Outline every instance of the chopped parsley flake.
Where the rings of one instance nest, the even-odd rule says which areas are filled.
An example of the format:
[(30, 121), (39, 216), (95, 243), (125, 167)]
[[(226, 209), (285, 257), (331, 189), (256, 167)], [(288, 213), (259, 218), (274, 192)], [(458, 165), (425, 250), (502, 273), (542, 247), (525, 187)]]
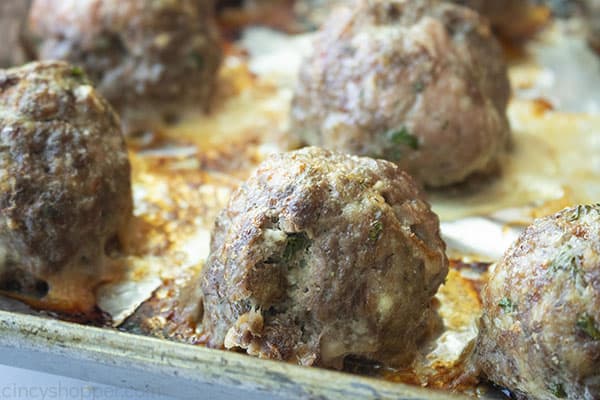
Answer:
[(370, 226), (369, 236), (369, 240), (373, 242), (376, 242), (380, 237), (383, 231), (383, 224), (381, 221), (377, 220), (373, 222), (372, 222)]
[(580, 205), (579, 204), (570, 216), (568, 220), (572, 222), (578, 220), (580, 217), (582, 209), (582, 206)]
[(588, 336), (594, 340), (600, 340), (600, 330), (597, 328), (596, 323), (593, 317), (587, 314), (583, 314), (577, 321), (576, 325), (578, 329), (579, 329)]
[(502, 298), (498, 304), (498, 305), (505, 313), (509, 313), (513, 312), (517, 310), (517, 306), (509, 299), (505, 297), (503, 298)]
[(83, 69), (82, 68), (78, 66), (74, 66), (71, 70), (71, 76), (79, 78), (84, 77), (85, 74)]
[(566, 398), (567, 394), (564, 389), (563, 385), (560, 383), (553, 383), (548, 388), (553, 395), (558, 398)]
[(579, 220), (580, 217), (587, 214), (592, 211), (597, 211), (595, 212), (600, 213), (600, 204), (594, 204), (592, 205), (578, 205), (571, 213), (568, 219), (571, 222)]
[(286, 246), (282, 257), (284, 261), (289, 261), (293, 258), (296, 253), (309, 247), (310, 241), (306, 234), (303, 232), (299, 233), (292, 233), (288, 234)]
[(199, 69), (203, 68), (204, 64), (204, 57), (199, 53), (194, 51), (190, 53), (189, 58), (196, 68)]
[(396, 130), (388, 132), (388, 136), (391, 142), (396, 145), (402, 145), (407, 146), (416, 151), (419, 147), (419, 143), (417, 138), (410, 133), (406, 127), (402, 127), (400, 130)]
[(425, 86), (423, 82), (419, 80), (420, 81), (416, 81), (413, 85), (413, 88), (416, 93), (420, 93), (424, 90)]
[(552, 261), (551, 266), (552, 270), (556, 272), (556, 271), (561, 270), (572, 271), (574, 275), (579, 271), (578, 259), (573, 253), (573, 249), (571, 245), (566, 245), (559, 253), (557, 257)]

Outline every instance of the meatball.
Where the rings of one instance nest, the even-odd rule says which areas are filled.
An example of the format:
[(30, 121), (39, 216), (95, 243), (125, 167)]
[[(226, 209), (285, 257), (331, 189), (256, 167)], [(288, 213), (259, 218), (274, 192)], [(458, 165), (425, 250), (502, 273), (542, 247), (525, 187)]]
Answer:
[(359, 155), (367, 155), (393, 161), (427, 186), (444, 186), (460, 182), (476, 172), (486, 171), (495, 165), (498, 156), (506, 147), (510, 134), (506, 111), (510, 91), (506, 68), (500, 49), (488, 27), (476, 13), (464, 7), (429, 0), (416, 2), (405, 0), (359, 0), (354, 8), (339, 8), (323, 27), (315, 41), (313, 54), (302, 66), (291, 112), (291, 130), (303, 143)]
[(354, 355), (398, 365), (410, 362), (430, 312), (430, 301), (447, 274), (446, 246), (440, 238), (438, 219), (409, 176), (387, 161), (342, 155), (315, 148), (307, 148), (294, 152), (272, 156), (232, 196), (227, 208), (220, 213), (214, 227), (210, 255), (201, 277), (205, 311), (203, 324), (211, 347), (241, 348), (251, 355), (312, 365), (340, 367), (346, 355)]
[(203, 0), (34, 0), (30, 14), (30, 27), (32, 34), (38, 37), (37, 51), (39, 58), (66, 60), (84, 68), (99, 90), (120, 113), (128, 129), (132, 131), (150, 127), (160, 119), (171, 118), (181, 112), (182, 107), (207, 107), (214, 90), (217, 72), (221, 59), (221, 51), (214, 18), (213, 1)]
[(104, 247), (115, 240), (128, 224), (132, 211), (132, 201), (130, 179), (130, 166), (117, 115), (110, 106), (92, 87), (80, 68), (61, 62), (30, 63), (22, 67), (0, 71), (0, 275), (7, 279), (22, 276), (24, 281), (32, 278), (45, 280), (66, 271), (73, 271), (80, 276), (102, 279)]
[(30, 0), (4, 0), (0, 2), (0, 36), (2, 39), (2, 46), (0, 46), (0, 68), (8, 67), (26, 62), (26, 53), (22, 42), (24, 34), (23, 27), (27, 14), (29, 8)]
[(535, 399), (569, 398), (574, 399), (600, 399), (600, 204), (566, 209), (554, 215), (540, 219), (527, 229), (490, 273), (489, 282), (482, 293), (484, 313), (480, 323), (480, 333), (476, 349), (476, 359), (482, 370), (491, 380), (512, 390), (519, 396)]

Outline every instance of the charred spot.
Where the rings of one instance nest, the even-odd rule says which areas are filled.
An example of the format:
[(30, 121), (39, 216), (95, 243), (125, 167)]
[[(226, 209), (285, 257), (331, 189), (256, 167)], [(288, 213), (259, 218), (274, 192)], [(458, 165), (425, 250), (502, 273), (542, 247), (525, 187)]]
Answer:
[(44, 281), (35, 277), (33, 274), (21, 268), (14, 261), (10, 260), (5, 263), (6, 272), (0, 279), (0, 291), (14, 293), (37, 299), (40, 299), (46, 296), (49, 290), (48, 284)]
[(349, 355), (344, 357), (343, 364), (343, 371), (356, 374), (375, 377), (380, 376), (381, 372), (385, 368), (383, 364), (379, 362), (362, 357), (357, 356), (353, 355)]
[(118, 235), (115, 234), (107, 240), (104, 247), (104, 251), (106, 255), (114, 255), (122, 252), (123, 248), (121, 241)]

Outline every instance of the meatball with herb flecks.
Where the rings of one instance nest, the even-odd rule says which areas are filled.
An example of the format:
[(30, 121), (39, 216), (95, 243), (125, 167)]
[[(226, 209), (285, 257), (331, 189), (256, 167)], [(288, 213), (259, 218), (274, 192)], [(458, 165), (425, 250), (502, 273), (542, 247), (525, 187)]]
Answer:
[(393, 161), (427, 186), (436, 187), (459, 183), (475, 173), (487, 172), (495, 168), (499, 156), (506, 148), (510, 135), (506, 111), (510, 91), (506, 68), (501, 51), (488, 26), (475, 12), (464, 7), (432, 0), (416, 2), (405, 0), (358, 0), (355, 5), (336, 9), (315, 39), (313, 53), (302, 66), (291, 110), (291, 131), (303, 143), (359, 155), (366, 155)]
[(0, 71), (0, 276), (3, 281), (0, 285), (8, 285), (17, 289), (36, 281), (53, 281), (53, 277), (68, 276), (78, 283), (64, 283), (73, 287), (82, 282), (98, 282), (106, 277), (105, 247), (113, 242), (118, 243), (126, 229), (132, 213), (132, 203), (129, 161), (118, 117), (106, 100), (97, 93), (81, 69), (62, 62), (30, 63), (22, 67)]
[(194, 108), (201, 110), (207, 108), (215, 87), (216, 75), (221, 59), (221, 50), (214, 17), (214, 3), (209, 0), (34, 0), (30, 14), (30, 29), (37, 38), (37, 51), (40, 59), (55, 59), (66, 60), (85, 69), (99, 90), (119, 112), (129, 131), (152, 127), (148, 126), (178, 115), (183, 109)]
[(570, 207), (556, 214), (535, 221), (508, 250), (502, 259), (491, 271), (488, 283), (482, 294), (484, 313), (480, 323), (480, 330), (476, 351), (476, 359), (484, 374), (491, 380), (510, 389), (520, 397), (532, 399), (557, 399), (562, 398), (591, 400), (600, 398), (600, 205)]
[(251, 355), (309, 365), (340, 367), (345, 356), (353, 355), (397, 365), (405, 365), (411, 361), (431, 313), (430, 302), (446, 275), (448, 266), (444, 242), (440, 239), (439, 221), (411, 178), (391, 162), (338, 154), (316, 148), (308, 148), (268, 158), (231, 198), (227, 208), (221, 212), (214, 226), (210, 255), (202, 275), (204, 306), (203, 325), (211, 347), (241, 348)]

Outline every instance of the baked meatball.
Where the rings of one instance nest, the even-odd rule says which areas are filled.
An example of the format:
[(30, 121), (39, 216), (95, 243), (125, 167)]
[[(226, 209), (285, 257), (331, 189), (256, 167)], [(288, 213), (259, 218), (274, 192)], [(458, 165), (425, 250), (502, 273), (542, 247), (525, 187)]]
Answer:
[(505, 112), (510, 92), (506, 68), (501, 52), (487, 25), (475, 12), (463, 7), (431, 0), (418, 1), (396, 0), (359, 0), (354, 7), (338, 8), (315, 39), (313, 55), (302, 66), (291, 112), (291, 131), (304, 143), (360, 155), (368, 155), (393, 161), (429, 187), (444, 186), (462, 181), (474, 173), (486, 170), (492, 166), (506, 146), (510, 132)]
[(215, 86), (216, 75), (221, 59), (221, 51), (214, 18), (214, 2), (207, 0), (34, 0), (30, 14), (30, 27), (32, 34), (38, 37), (37, 51), (40, 59), (55, 59), (66, 60), (84, 68), (99, 90), (120, 113), (129, 130), (145, 128), (157, 122), (155, 118), (170, 118), (180, 112), (182, 107), (207, 107)]
[(477, 362), (489, 379), (512, 390), (519, 396), (534, 399), (568, 398), (573, 399), (600, 399), (600, 204), (566, 209), (552, 216), (539, 219), (525, 231), (490, 273), (489, 282), (482, 293), (484, 313), (480, 323), (480, 332), (476, 349)]
[(130, 180), (130, 166), (117, 115), (110, 106), (94, 89), (80, 68), (61, 62), (30, 63), (22, 67), (0, 71), (0, 274), (4, 279), (29, 280), (33, 278), (45, 280), (68, 270), (80, 276), (89, 276), (91, 280), (102, 279), (105, 246), (126, 227), (132, 212), (132, 202)]
[(202, 323), (212, 347), (241, 348), (251, 355), (312, 365), (340, 367), (345, 356), (350, 354), (398, 365), (411, 361), (417, 341), (422, 335), (430, 309), (430, 301), (447, 274), (445, 246), (439, 235), (439, 221), (411, 179), (395, 165), (386, 161), (342, 155), (315, 148), (307, 148), (294, 152), (272, 156), (232, 195), (227, 208), (220, 213), (214, 227), (210, 254), (202, 276), (205, 315)]

